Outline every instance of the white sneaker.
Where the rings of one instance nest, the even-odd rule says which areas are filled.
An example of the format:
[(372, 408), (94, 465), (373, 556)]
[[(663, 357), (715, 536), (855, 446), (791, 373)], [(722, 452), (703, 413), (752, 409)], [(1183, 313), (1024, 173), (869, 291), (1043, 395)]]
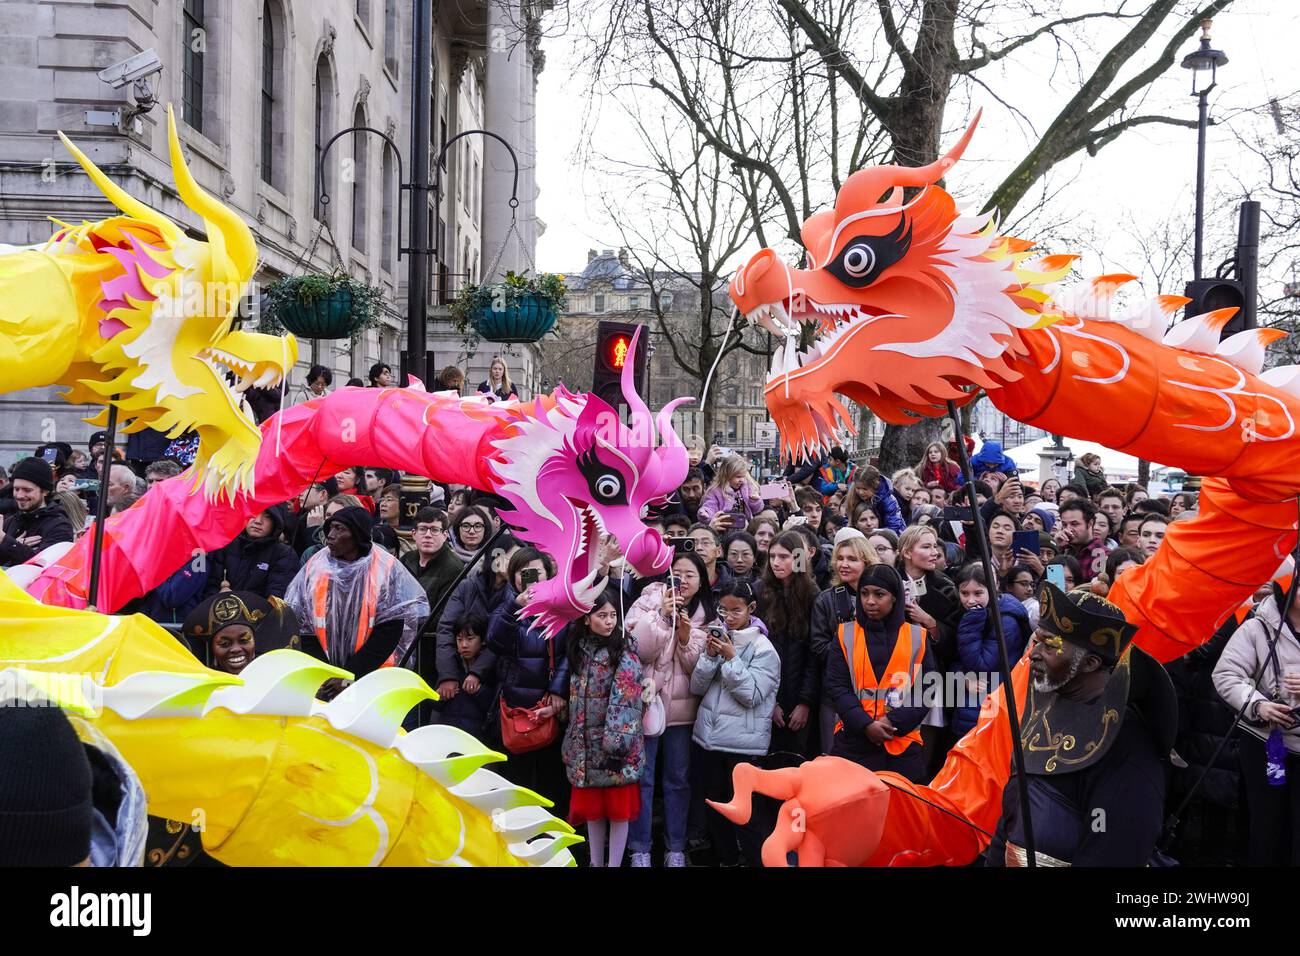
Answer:
[(632, 852), (630, 866), (634, 868), (651, 868), (651, 856), (649, 852)]
[(682, 868), (686, 867), (686, 856), (684, 852), (676, 851), (668, 851), (665, 856), (665, 867), (672, 868)]

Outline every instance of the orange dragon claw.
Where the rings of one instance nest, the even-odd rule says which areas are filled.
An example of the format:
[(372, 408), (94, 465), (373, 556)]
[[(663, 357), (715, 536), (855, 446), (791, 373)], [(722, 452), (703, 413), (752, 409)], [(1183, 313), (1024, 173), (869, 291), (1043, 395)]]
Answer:
[(800, 782), (799, 768), (785, 768), (774, 770), (764, 770), (751, 764), (743, 763), (737, 765), (733, 772), (734, 798), (726, 804), (706, 799), (707, 804), (733, 823), (744, 824), (750, 820), (752, 813), (752, 796), (754, 792), (782, 801), (790, 800), (798, 794)]

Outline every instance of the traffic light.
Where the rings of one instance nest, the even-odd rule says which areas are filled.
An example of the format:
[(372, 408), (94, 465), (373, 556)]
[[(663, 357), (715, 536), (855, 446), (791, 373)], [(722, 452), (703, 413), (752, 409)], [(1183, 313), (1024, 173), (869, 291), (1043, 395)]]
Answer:
[(624, 369), (630, 362), (634, 372), (635, 390), (644, 397), (647, 362), (648, 333), (643, 327), (633, 355), (633, 337), (638, 327), (634, 324), (608, 321), (600, 321), (597, 326), (595, 362), (594, 366), (592, 391), (615, 409), (624, 403), (621, 380)]
[(1239, 310), (1225, 326), (1221, 333), (1221, 340), (1246, 329), (1246, 297), (1243, 284), (1235, 279), (1223, 278), (1205, 278), (1188, 281), (1183, 294), (1192, 300), (1185, 307), (1184, 316), (1190, 317), (1224, 308), (1235, 307)]
[(1257, 327), (1257, 288), (1260, 203), (1248, 199), (1240, 205), (1237, 241), (1233, 255), (1217, 269), (1215, 277), (1194, 279), (1187, 283), (1184, 294), (1192, 300), (1185, 307), (1184, 317), (1191, 317), (1218, 309), (1234, 307), (1238, 310), (1221, 331), (1221, 340), (1244, 330)]

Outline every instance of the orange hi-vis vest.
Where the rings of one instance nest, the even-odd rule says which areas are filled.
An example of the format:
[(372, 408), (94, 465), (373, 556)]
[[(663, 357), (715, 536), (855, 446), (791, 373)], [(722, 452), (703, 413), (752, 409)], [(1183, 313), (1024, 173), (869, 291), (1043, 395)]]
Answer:
[[(885, 681), (878, 680), (871, 665), (865, 632), (855, 620), (841, 625), (839, 636), (841, 649), (848, 663), (855, 690), (864, 710), (875, 720), (885, 716), (890, 708), (889, 698), (904, 698), (919, 681), (926, 643), (926, 632), (924, 628), (906, 621), (901, 625), (893, 651), (886, 666)], [(919, 727), (908, 733), (886, 741), (884, 747), (892, 755), (899, 755), (912, 745), (923, 743)], [(836, 728), (837, 732), (842, 726), (842, 721)]]
[[(376, 606), (380, 579), (387, 565), (379, 555), (388, 555), (376, 545), (372, 547), (369, 567), (366, 574), (363, 601), (358, 619), (353, 652), (359, 651), (373, 629), (377, 610)], [(325, 625), (327, 616), (329, 586), (332, 576), (327, 569), (323, 568), (317, 572), (313, 592), (313, 628), (328, 661), (329, 648)], [(391, 655), (380, 667), (392, 666), (393, 660)]]

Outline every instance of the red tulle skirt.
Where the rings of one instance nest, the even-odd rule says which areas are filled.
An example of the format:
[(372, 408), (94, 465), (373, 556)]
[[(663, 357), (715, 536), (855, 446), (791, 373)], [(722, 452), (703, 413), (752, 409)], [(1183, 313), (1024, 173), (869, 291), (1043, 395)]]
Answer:
[(641, 804), (639, 783), (615, 787), (572, 787), (568, 823), (577, 826), (592, 820), (631, 821), (639, 815)]

